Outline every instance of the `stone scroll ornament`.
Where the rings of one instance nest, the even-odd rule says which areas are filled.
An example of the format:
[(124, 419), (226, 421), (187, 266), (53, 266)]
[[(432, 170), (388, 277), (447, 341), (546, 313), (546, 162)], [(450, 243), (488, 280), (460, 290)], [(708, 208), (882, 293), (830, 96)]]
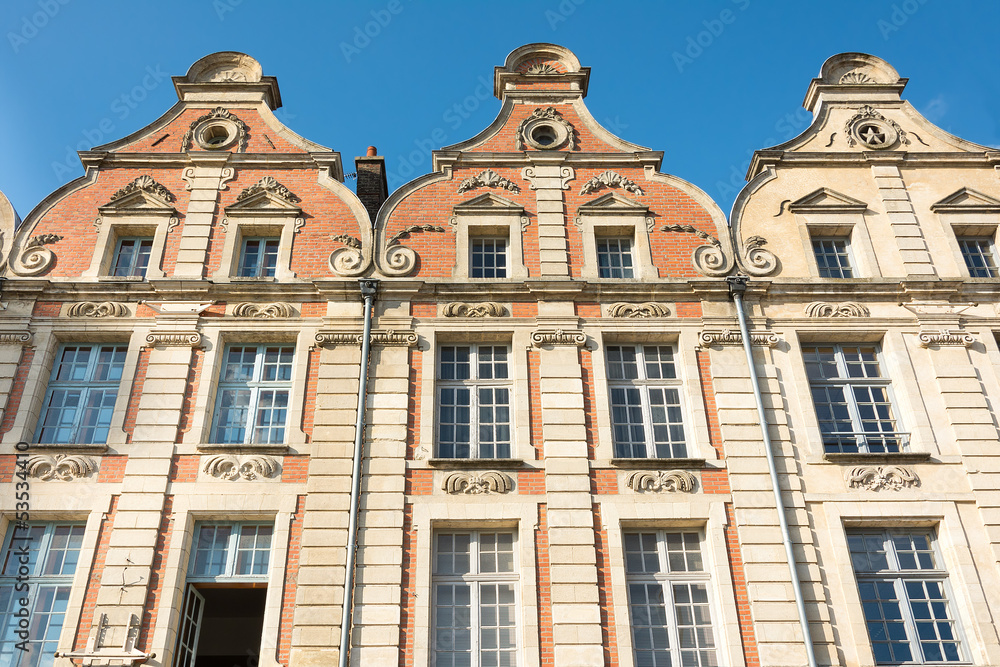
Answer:
[(355, 276), (363, 274), (369, 264), (370, 256), (365, 252), (361, 240), (347, 233), (331, 237), (332, 241), (342, 244), (344, 246), (334, 250), (330, 255), (329, 264), (332, 271), (341, 276)]
[(741, 268), (748, 274), (752, 276), (764, 276), (769, 275), (777, 269), (778, 264), (777, 257), (763, 246), (768, 243), (764, 237), (755, 235), (748, 238), (745, 243), (743, 256), (740, 262)]
[(259, 455), (216, 455), (208, 458), (203, 465), (204, 472), (214, 477), (227, 480), (237, 480), (241, 479), (250, 481), (273, 478), (280, 470), (280, 465), (274, 457)]
[(275, 302), (265, 304), (243, 303), (237, 304), (233, 309), (233, 317), (267, 319), (287, 318), (294, 315), (294, 310), (291, 304), (283, 302)]
[(811, 302), (805, 306), (805, 316), (817, 318), (870, 317), (870, 310), (862, 304), (855, 302), (842, 302), (838, 303), (820, 302)]
[(56, 256), (54, 252), (45, 246), (60, 242), (65, 237), (55, 234), (44, 234), (31, 238), (21, 251), (12, 258), (10, 264), (11, 271), (16, 275), (26, 277), (38, 275), (50, 269), (55, 262)]
[(459, 193), (468, 191), (480, 187), (498, 187), (516, 193), (520, 193), (520, 186), (506, 178), (502, 177), (491, 169), (487, 169), (477, 175), (463, 180), (458, 189)]
[(508, 493), (513, 487), (513, 481), (511, 477), (502, 472), (496, 471), (489, 471), (481, 473), (457, 472), (447, 475), (441, 488), (450, 494), (464, 494), (473, 495), (497, 493)]
[(26, 464), (27, 474), (31, 477), (46, 481), (56, 480), (61, 481), (71, 481), (88, 477), (97, 470), (97, 465), (92, 458), (78, 455), (34, 455), (29, 457)]
[(919, 479), (914, 471), (902, 466), (889, 465), (885, 466), (859, 466), (852, 469), (846, 474), (849, 487), (854, 488), (861, 488), (871, 491), (877, 491), (885, 489), (894, 490), (899, 490), (919, 485)]
[(67, 310), (68, 317), (81, 317), (98, 318), (113, 317), (118, 318), (127, 316), (129, 311), (126, 305), (122, 303), (112, 302), (80, 302), (71, 305)]
[(658, 493), (671, 492), (694, 492), (697, 479), (693, 473), (683, 470), (672, 470), (670, 471), (636, 471), (628, 474), (625, 479), (625, 485), (637, 493), (650, 492)]
[(484, 318), (489, 317), (504, 317), (507, 313), (506, 308), (501, 304), (494, 302), (472, 303), (454, 302), (446, 305), (443, 309), (442, 313), (444, 317)]
[(670, 315), (670, 309), (661, 304), (650, 302), (636, 304), (620, 302), (610, 304), (607, 309), (609, 317), (616, 318), (646, 319), (651, 318), (666, 317)]
[(583, 195), (598, 191), (603, 187), (619, 187), (628, 192), (638, 195), (644, 195), (645, 191), (633, 181), (613, 171), (608, 170), (592, 178), (585, 183), (579, 193)]
[(416, 267), (417, 253), (409, 247), (400, 244), (401, 239), (409, 238), (412, 234), (423, 233), (443, 233), (447, 230), (440, 226), (425, 224), (409, 226), (399, 231), (389, 239), (382, 254), (381, 268), (384, 274), (395, 276), (401, 276), (409, 274)]
[(730, 259), (726, 257), (719, 240), (709, 234), (690, 225), (673, 224), (662, 226), (659, 231), (674, 233), (689, 233), (708, 242), (694, 249), (692, 259), (695, 268), (703, 274), (710, 276), (719, 276), (726, 275), (730, 270)]

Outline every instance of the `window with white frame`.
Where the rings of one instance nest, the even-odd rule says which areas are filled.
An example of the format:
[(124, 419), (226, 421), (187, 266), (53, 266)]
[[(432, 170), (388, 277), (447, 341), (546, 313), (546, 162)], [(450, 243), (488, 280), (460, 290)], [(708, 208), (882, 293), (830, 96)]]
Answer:
[(65, 444), (91, 444), (107, 442), (110, 426), (124, 366), (128, 346), (83, 344), (63, 345), (59, 350), (44, 399), (36, 437), (38, 443)]
[(705, 569), (701, 552), (701, 535), (692, 531), (644, 531), (624, 534), (624, 548), (633, 648), (636, 664), (645, 667), (666, 667), (672, 665), (699, 667), (715, 667), (719, 662), (713, 626), (709, 590), (709, 576)]
[(616, 345), (606, 345), (607, 376), (610, 401), (615, 458), (683, 458), (687, 456), (680, 393), (680, 382), (677, 377), (672, 347), (667, 345)]
[(965, 661), (948, 585), (948, 575), (937, 552), (933, 534), (925, 529), (876, 530), (858, 529), (848, 532), (847, 538), (865, 620), (876, 664), (921, 664)]
[(514, 552), (515, 536), (513, 532), (460, 531), (435, 534), (433, 573), (433, 615), (432, 654), (434, 667), (514, 667), (517, 663), (517, 577)]
[[(0, 622), (0, 665), (7, 667), (36, 667), (52, 664), (52, 656), (57, 648), (71, 591), (72, 581), (79, 561), (85, 529), (84, 525), (67, 523), (18, 523), (9, 528), (3, 547), (3, 562), (0, 571), (0, 618), (8, 619)], [(16, 647), (24, 638), (17, 635), (20, 617), (16, 614), (25, 608), (29, 621), (26, 651)]]
[(244, 237), (239, 258), (237, 277), (255, 278), (274, 277), (276, 272), (280, 239), (276, 237)]
[(811, 240), (820, 277), (831, 278), (854, 278), (853, 265), (850, 250), (850, 243), (847, 237), (815, 237)]
[(512, 458), (510, 399), (512, 383), (509, 372), (507, 345), (490, 344), (440, 345), (438, 360), (438, 456), (442, 458)]
[(633, 278), (632, 239), (621, 237), (598, 237), (596, 241), (596, 245), (598, 264), (598, 278)]
[(473, 238), (471, 242), (470, 257), (470, 277), (477, 278), (507, 278), (507, 238)]
[(270, 523), (250, 522), (236, 523), (202, 522), (196, 524), (189, 562), (186, 588), (175, 664), (179, 667), (194, 667), (201, 664), (244, 664), (247, 655), (259, 655), (274, 527)]
[(123, 237), (118, 239), (109, 275), (116, 277), (136, 277), (141, 278), (145, 277), (151, 254), (153, 243), (153, 237)]
[(232, 444), (281, 444), (285, 442), (294, 350), (293, 346), (255, 345), (229, 345), (225, 349), (217, 395), (212, 442)]
[(958, 242), (962, 255), (971, 277), (995, 278), (999, 276), (993, 237), (959, 237)]
[(803, 356), (825, 451), (831, 453), (864, 452), (899, 452), (907, 447), (908, 434), (901, 432), (890, 392), (890, 380), (881, 373), (878, 347), (874, 345), (833, 345), (803, 346)]

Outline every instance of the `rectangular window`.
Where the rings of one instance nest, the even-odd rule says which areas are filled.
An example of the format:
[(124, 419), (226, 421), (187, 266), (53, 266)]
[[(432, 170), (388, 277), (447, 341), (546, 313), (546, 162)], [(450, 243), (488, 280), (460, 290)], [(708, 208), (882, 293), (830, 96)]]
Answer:
[(220, 377), (212, 442), (235, 444), (284, 444), (294, 351), (293, 347), (258, 345), (229, 345), (225, 350)]
[(279, 243), (279, 238), (245, 238), (241, 249), (238, 273), (238, 277), (274, 277), (276, 271)]
[(989, 237), (960, 237), (958, 241), (962, 254), (971, 277), (980, 277), (993, 278), (998, 277), (998, 272), (993, 238)]
[(609, 345), (606, 349), (607, 371), (610, 399), (615, 458), (683, 458), (687, 456), (680, 398), (680, 382), (677, 378), (672, 347), (660, 345)]
[(679, 665), (695, 667), (714, 667), (719, 664), (714, 636), (709, 598), (709, 580), (703, 564), (700, 535), (695, 532), (649, 531), (624, 534), (625, 559), (635, 664), (653, 667)]
[(145, 277), (153, 242), (152, 238), (125, 237), (120, 239), (117, 244), (112, 264), (111, 275), (115, 277)]
[(933, 535), (925, 530), (853, 530), (848, 533), (848, 543), (862, 606), (876, 664), (960, 662), (964, 660), (956, 621), (949, 599), (947, 574), (936, 551)]
[(437, 667), (514, 667), (517, 663), (516, 610), (516, 593), (517, 579), (514, 550), (515, 538), (512, 532), (465, 531), (436, 534), (433, 574), (433, 664)]
[(825, 452), (900, 452), (906, 447), (907, 434), (900, 431), (890, 393), (890, 381), (881, 374), (878, 347), (871, 345), (837, 345), (803, 346), (803, 355), (824, 446)]
[(511, 382), (508, 367), (508, 347), (504, 345), (444, 345), (439, 348), (438, 379), (438, 456), (442, 458), (508, 458), (512, 457), (510, 404)]
[(128, 347), (109, 345), (65, 345), (60, 348), (44, 400), (37, 436), (38, 443), (67, 444), (90, 444), (107, 442), (108, 435)]
[(271, 523), (200, 523), (196, 525), (189, 563), (186, 589), (175, 664), (179, 667), (194, 667), (200, 664), (222, 665), (245, 664), (247, 655), (259, 655), (269, 571), (269, 562), (273, 531)]
[(507, 278), (507, 240), (502, 238), (478, 238), (471, 241), (471, 252), (470, 275), (474, 278)]
[(812, 242), (818, 269), (820, 277), (833, 278), (854, 278), (850, 253), (850, 245), (847, 238), (835, 237), (833, 238), (813, 238)]
[(599, 278), (633, 278), (632, 245), (632, 240), (628, 238), (597, 238), (598, 272)]
[[(12, 525), (3, 544), (3, 562), (0, 571), (0, 619), (5, 618), (0, 636), (0, 665), (7, 667), (35, 667), (51, 665), (63, 625), (75, 571), (79, 561), (85, 529), (84, 525), (61, 523)], [(23, 608), (21, 598), (27, 598), (28, 626), (28, 651), (21, 651), (16, 645), (24, 639), (17, 635), (19, 617), (14, 615)], [(29, 571), (20, 581), (27, 580), (29, 584), (26, 590), (19, 583), (22, 566)]]

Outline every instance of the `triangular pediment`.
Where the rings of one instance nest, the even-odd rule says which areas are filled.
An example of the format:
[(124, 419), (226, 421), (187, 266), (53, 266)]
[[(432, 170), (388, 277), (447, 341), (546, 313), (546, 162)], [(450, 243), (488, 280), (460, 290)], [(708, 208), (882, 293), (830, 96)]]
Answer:
[(968, 188), (964, 187), (932, 205), (931, 210), (935, 212), (958, 212), (981, 213), (1000, 213), (1000, 200)]
[(524, 210), (523, 206), (515, 202), (491, 193), (485, 193), (455, 205), (453, 210), (455, 214), (495, 214), (524, 215)]
[(302, 215), (302, 209), (282, 197), (267, 190), (261, 190), (249, 195), (226, 207), (226, 216), (281, 216), (298, 217)]
[(645, 216), (649, 214), (648, 207), (628, 198), (613, 192), (610, 192), (580, 206), (578, 210), (580, 214), (615, 215), (640, 215)]
[(822, 187), (793, 202), (789, 206), (789, 210), (796, 213), (825, 212), (864, 212), (869, 207), (866, 203), (824, 187)]
[(146, 190), (136, 189), (126, 194), (122, 194), (103, 206), (99, 207), (101, 215), (134, 215), (138, 214), (149, 215), (165, 215), (174, 216), (178, 214), (172, 205), (164, 198)]

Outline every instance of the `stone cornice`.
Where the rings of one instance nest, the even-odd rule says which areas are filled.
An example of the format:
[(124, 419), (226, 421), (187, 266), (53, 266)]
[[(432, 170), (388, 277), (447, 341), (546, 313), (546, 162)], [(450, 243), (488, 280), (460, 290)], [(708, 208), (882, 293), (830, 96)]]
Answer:
[(967, 152), (872, 151), (826, 152), (757, 151), (753, 157), (747, 172), (747, 179), (751, 178), (764, 169), (767, 165), (786, 164), (793, 164), (797, 167), (808, 166), (862, 166), (889, 161), (899, 162), (908, 166), (968, 166), (972, 165), (991, 166), (1000, 164), (1000, 151)]

